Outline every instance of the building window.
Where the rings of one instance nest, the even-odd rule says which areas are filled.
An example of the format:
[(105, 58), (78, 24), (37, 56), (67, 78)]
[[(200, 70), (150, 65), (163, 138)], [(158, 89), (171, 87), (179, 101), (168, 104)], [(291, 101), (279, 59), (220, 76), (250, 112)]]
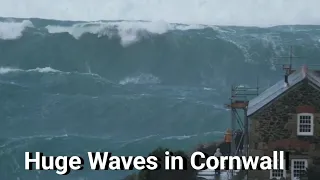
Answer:
[(313, 114), (309, 113), (299, 113), (297, 119), (297, 135), (304, 136), (312, 136), (314, 132), (314, 124), (313, 122), (314, 118)]
[[(270, 170), (270, 179), (275, 179), (273, 178), (277, 179), (286, 178), (286, 171), (285, 169), (283, 170), (277, 169), (275, 170)], [(280, 167), (280, 164), (278, 160), (278, 168)]]
[(293, 180), (298, 179), (300, 179), (301, 175), (302, 177), (306, 171), (308, 165), (308, 161), (305, 159), (292, 159), (291, 164), (291, 172), (292, 170), (291, 175)]

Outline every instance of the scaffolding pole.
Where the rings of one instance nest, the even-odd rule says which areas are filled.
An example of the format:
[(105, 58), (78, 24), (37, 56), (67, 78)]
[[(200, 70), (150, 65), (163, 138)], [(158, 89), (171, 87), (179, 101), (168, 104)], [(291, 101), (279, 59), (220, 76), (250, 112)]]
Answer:
[[(249, 98), (253, 96), (257, 96), (259, 94), (258, 77), (257, 79), (257, 84), (256, 88), (250, 88), (242, 86), (232, 86), (231, 89), (231, 93), (230, 104), (226, 104), (226, 106), (231, 112), (231, 123), (230, 121), (231, 129), (231, 134), (232, 138), (231, 145), (231, 156), (243, 156), (241, 155), (248, 157), (249, 153), (249, 124), (247, 116), (247, 111), (249, 102)], [(241, 136), (238, 145), (236, 143), (236, 136), (237, 138), (236, 132), (237, 130), (241, 130)], [(235, 175), (233, 170), (229, 170), (227, 175), (231, 178)], [(243, 115), (239, 115), (241, 110), (242, 112)], [(246, 173), (246, 178), (248, 173), (248, 171), (247, 170)], [(242, 148), (241, 144), (243, 144)], [(239, 150), (242, 149), (242, 151)]]

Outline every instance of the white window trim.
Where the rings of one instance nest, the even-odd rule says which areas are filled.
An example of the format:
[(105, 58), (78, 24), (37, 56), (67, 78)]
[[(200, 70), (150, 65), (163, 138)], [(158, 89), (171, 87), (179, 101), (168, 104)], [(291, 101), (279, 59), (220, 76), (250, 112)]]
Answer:
[[(287, 174), (286, 169), (280, 171), (283, 171), (283, 177), (275, 177), (271, 174), (274, 174), (272, 172), (275, 170), (270, 170), (270, 179), (275, 179), (273, 178), (277, 179), (286, 178), (286, 172)], [(285, 164), (286, 160), (284, 158), (284, 166), (287, 166)]]
[[(311, 113), (301, 113), (297, 114), (297, 135), (300, 136), (313, 136), (314, 134), (314, 115)], [(300, 116), (310, 116), (311, 118), (311, 131), (309, 132), (300, 132)]]
[(295, 178), (294, 175), (294, 162), (297, 161), (304, 161), (305, 163), (305, 168), (308, 168), (308, 160), (306, 159), (292, 159), (291, 162), (291, 179), (294, 180), (299, 180), (299, 178)]

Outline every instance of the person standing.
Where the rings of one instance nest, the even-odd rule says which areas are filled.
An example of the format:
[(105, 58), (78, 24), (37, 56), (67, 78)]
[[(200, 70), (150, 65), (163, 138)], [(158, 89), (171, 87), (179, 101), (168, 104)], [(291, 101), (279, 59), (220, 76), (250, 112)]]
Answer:
[[(223, 155), (222, 154), (220, 151), (220, 148), (217, 148), (215, 153), (214, 156), (218, 158)], [(215, 170), (215, 174), (220, 175), (221, 169), (220, 171), (220, 167), (219, 167)]]
[(232, 137), (232, 133), (230, 129), (227, 129), (226, 134), (225, 132), (224, 140), (227, 146), (227, 155), (229, 155), (230, 157), (231, 153), (231, 147)]

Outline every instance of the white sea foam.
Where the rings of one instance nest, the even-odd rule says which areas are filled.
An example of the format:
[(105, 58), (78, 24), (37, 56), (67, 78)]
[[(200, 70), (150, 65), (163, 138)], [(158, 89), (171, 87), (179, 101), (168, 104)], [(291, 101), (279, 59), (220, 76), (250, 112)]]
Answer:
[(33, 26), (32, 22), (28, 20), (25, 20), (21, 22), (0, 22), (0, 39), (8, 40), (15, 39), (16, 39), (22, 36), (22, 32), (28, 27), (33, 27)]
[(14, 72), (35, 72), (44, 73), (61, 72), (61, 71), (54, 69), (50, 67), (38, 68), (25, 70), (16, 68), (8, 67), (0, 67), (0, 74), (6, 74)]
[[(79, 39), (82, 35), (86, 33), (97, 34), (98, 37), (105, 36), (111, 37), (116, 36), (120, 37), (122, 46), (127, 46), (140, 40), (140, 38), (143, 38), (143, 33), (146, 32), (153, 34), (162, 34), (167, 32), (171, 30), (181, 30), (198, 29), (202, 29), (208, 26), (200, 25), (181, 25), (168, 23), (164, 21), (144, 22), (131, 21), (113, 22), (103, 22), (99, 21), (101, 22), (96, 22), (78, 23), (71, 26), (54, 26), (50, 25), (46, 27), (49, 33), (61, 33), (66, 32), (73, 36), (74, 38)], [(117, 28), (117, 32), (113, 31)]]
[(171, 136), (162, 138), (162, 140), (183, 140), (191, 138), (196, 136), (198, 135), (184, 135), (180, 136)]
[(119, 84), (123, 85), (130, 84), (157, 84), (161, 82), (159, 78), (155, 76), (154, 76), (151, 74), (141, 74), (137, 76), (127, 77), (120, 81)]
[[(203, 25), (181, 25), (168, 23), (164, 21), (146, 22), (129, 21), (113, 22), (94, 22), (76, 23), (70, 26), (49, 25), (45, 26), (49, 33), (68, 33), (74, 37), (74, 38), (78, 39), (84, 34), (88, 33), (95, 34), (99, 37), (104, 36), (112, 37), (116, 36), (120, 37), (122, 46), (127, 46), (138, 41), (145, 36), (142, 34), (162, 34), (167, 32), (171, 30), (178, 30), (201, 29), (208, 27)], [(30, 28), (34, 27), (31, 21), (25, 20), (21, 22), (13, 21), (0, 22), (0, 39), (6, 40), (10, 40), (20, 38), (23, 32), (26, 28)]]
[[(67, 33), (77, 39), (81, 38), (84, 34), (88, 33), (97, 35), (98, 37), (107, 36), (110, 38), (119, 36), (121, 45), (125, 47), (134, 43), (138, 42), (142, 39), (152, 34), (158, 35), (166, 33), (173, 30), (178, 30), (182, 31), (194, 29), (212, 28), (217, 32), (219, 32), (218, 38), (225, 40), (235, 45), (243, 51), (247, 61), (251, 61), (251, 54), (247, 51), (251, 44), (247, 41), (243, 41), (244, 36), (250, 36), (251, 39), (255, 39), (260, 41), (267, 47), (271, 46), (274, 50), (280, 54), (285, 50), (281, 48), (282, 40), (279, 36), (266, 33), (262, 34), (243, 34), (237, 32), (231, 28), (223, 28), (212, 25), (188, 24), (176, 24), (161, 20), (146, 22), (139, 21), (119, 21), (115, 22), (109, 21), (84, 22), (80, 23), (75, 23), (72, 25), (67, 26), (55, 25), (49, 25), (45, 27), (49, 33)], [(20, 38), (23, 32), (26, 28), (35, 28), (30, 20), (26, 20), (19, 22), (10, 19), (12, 21), (0, 22), (0, 39), (9, 40)], [(309, 37), (318, 44), (319, 40), (319, 37), (315, 35)], [(292, 29), (292, 31), (303, 31), (303, 29)]]
[(109, 80), (103, 77), (102, 77), (98, 74), (97, 74), (90, 72), (80, 72), (76, 71), (70, 72), (61, 71), (50, 67), (45, 67), (41, 68), (39, 67), (32, 69), (22, 69), (11, 67), (0, 67), (0, 75), (3, 75), (13, 73), (51, 73), (57, 73), (66, 75), (70, 75), (75, 74), (83, 76), (89, 76), (100, 82), (102, 82), (108, 84), (112, 84), (116, 85), (116, 84)]

